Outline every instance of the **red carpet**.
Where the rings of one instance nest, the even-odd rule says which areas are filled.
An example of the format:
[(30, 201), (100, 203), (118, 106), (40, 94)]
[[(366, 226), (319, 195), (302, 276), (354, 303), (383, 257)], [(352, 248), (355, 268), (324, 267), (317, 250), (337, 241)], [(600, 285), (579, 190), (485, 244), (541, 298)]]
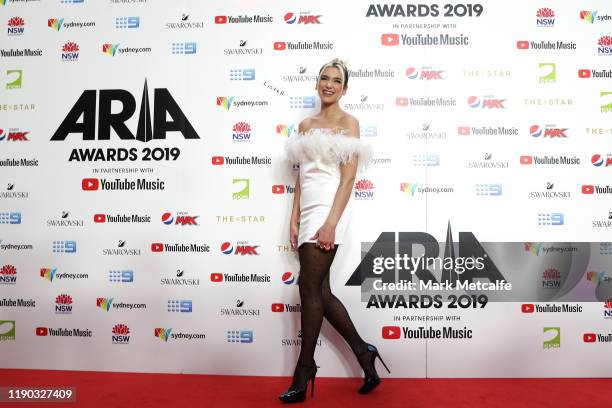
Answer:
[[(250, 408), (284, 406), (276, 398), (289, 384), (289, 378), (277, 377), (246, 377), (199, 375), (150, 374), (0, 369), (0, 386), (72, 386), (77, 388), (77, 403), (0, 403), (0, 407), (124, 407), (155, 407), (166, 408), (215, 407)], [(595, 407), (602, 408), (612, 406), (612, 379), (384, 379), (380, 387), (370, 395), (362, 396), (356, 393), (361, 379), (317, 378), (314, 399), (308, 398), (305, 405), (315, 407), (385, 408), (394, 407), (450, 407), (454, 408), (467, 407), (547, 407), (556, 408), (573, 407), (580, 408)]]

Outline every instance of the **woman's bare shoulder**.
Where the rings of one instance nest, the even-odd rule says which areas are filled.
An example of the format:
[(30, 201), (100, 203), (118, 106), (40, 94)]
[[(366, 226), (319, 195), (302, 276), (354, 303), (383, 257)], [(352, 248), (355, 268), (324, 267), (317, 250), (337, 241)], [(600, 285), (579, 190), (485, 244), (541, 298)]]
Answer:
[(299, 123), (298, 130), (300, 133), (304, 133), (311, 129), (313, 125), (313, 117), (308, 117), (304, 119)]
[(359, 123), (358, 119), (354, 116), (345, 112), (339, 121), (339, 127), (346, 129), (346, 135), (351, 137), (360, 138), (360, 130)]

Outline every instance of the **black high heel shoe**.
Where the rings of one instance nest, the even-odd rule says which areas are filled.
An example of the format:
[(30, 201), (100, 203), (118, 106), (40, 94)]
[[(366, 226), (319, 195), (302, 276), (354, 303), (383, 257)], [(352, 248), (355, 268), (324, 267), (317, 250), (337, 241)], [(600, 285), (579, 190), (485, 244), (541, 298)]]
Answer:
[(311, 398), (314, 397), (314, 391), (315, 379), (318, 367), (316, 364), (312, 365), (307, 365), (300, 363), (297, 366), (307, 368), (313, 370), (312, 373), (308, 377), (304, 389), (300, 390), (289, 390), (280, 395), (279, 398), (283, 403), (294, 403), (301, 402), (305, 401), (306, 397), (306, 393), (308, 386), (309, 381), (313, 382), (312, 383), (311, 388)]
[(365, 376), (363, 384), (357, 392), (361, 394), (366, 394), (370, 392), (376, 388), (381, 382), (380, 378), (376, 372), (375, 367), (375, 361), (377, 357), (389, 373), (390, 371), (382, 359), (376, 347), (370, 344), (367, 344), (367, 350), (364, 352), (358, 355), (358, 358), (369, 352), (371, 356), (370, 363), (372, 366), (374, 374)]

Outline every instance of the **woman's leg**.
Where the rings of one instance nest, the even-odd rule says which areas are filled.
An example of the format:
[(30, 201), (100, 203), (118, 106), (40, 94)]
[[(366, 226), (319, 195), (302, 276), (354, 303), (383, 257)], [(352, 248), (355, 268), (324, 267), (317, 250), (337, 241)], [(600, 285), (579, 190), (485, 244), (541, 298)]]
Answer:
[(346, 309), (340, 300), (332, 293), (330, 283), (330, 273), (325, 276), (322, 286), (322, 292), (324, 311), (324, 316), (345, 340), (356, 356), (366, 376), (375, 374), (375, 369), (373, 364), (371, 364), (371, 357), (367, 352), (367, 343), (360, 337)]
[(300, 353), (294, 375), (291, 389), (302, 390), (313, 371), (315, 349), (320, 332), (324, 311), (322, 292), (322, 284), (326, 275), (328, 274), (336, 252), (337, 246), (329, 252), (316, 247), (314, 243), (305, 243), (298, 248), (300, 267), (300, 273), (298, 281), (301, 304), (301, 326), (302, 340)]

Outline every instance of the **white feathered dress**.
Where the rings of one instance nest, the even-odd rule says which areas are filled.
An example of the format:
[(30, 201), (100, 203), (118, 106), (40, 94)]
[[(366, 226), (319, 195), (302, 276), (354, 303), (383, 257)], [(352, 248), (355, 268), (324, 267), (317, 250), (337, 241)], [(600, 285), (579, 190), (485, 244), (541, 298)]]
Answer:
[[(316, 128), (303, 133), (298, 133), (290, 137), (286, 145), (286, 149), (289, 160), (300, 165), (300, 219), (298, 239), (298, 247), (307, 242), (317, 242), (310, 239), (325, 222), (332, 206), (340, 181), (340, 163), (348, 164), (353, 160), (358, 160), (358, 168), (362, 169), (367, 166), (372, 155), (371, 147), (363, 142), (358, 138), (347, 136), (343, 133), (323, 128)], [(335, 231), (335, 244), (342, 244), (351, 214), (351, 199), (346, 205)]]

